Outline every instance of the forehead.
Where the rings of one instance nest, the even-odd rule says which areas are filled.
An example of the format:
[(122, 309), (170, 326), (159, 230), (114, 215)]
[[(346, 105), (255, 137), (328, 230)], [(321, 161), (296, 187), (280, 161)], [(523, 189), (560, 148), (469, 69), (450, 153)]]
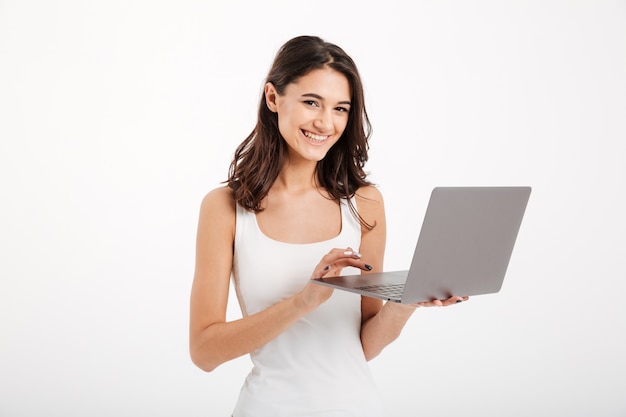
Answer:
[(313, 70), (287, 86), (286, 93), (299, 94), (316, 94), (330, 101), (349, 101), (351, 97), (351, 91), (348, 79), (344, 74), (328, 67)]

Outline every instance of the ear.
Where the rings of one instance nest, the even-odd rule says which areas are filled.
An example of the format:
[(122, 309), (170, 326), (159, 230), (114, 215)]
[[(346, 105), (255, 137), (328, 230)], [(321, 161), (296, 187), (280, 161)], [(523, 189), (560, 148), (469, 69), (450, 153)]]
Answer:
[(275, 87), (271, 82), (267, 82), (264, 89), (266, 104), (270, 111), (275, 112), (277, 111), (277, 100), (278, 94)]

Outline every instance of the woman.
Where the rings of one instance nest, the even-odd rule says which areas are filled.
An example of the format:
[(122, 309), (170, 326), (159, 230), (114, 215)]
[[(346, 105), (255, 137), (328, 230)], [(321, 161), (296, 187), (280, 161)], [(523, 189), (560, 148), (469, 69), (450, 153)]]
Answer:
[[(459, 297), (406, 306), (382, 301), (313, 284), (309, 279), (340, 274), (345, 267), (356, 268), (365, 274), (382, 270), (386, 230), (383, 200), (379, 191), (367, 179), (363, 169), (367, 156), (370, 127), (364, 103), (362, 84), (355, 63), (342, 49), (317, 37), (301, 36), (288, 41), (278, 52), (267, 79), (259, 107), (257, 126), (236, 151), (226, 186), (209, 192), (202, 201), (197, 238), (196, 267), (191, 297), (190, 350), (193, 363), (208, 372), (225, 362), (249, 353), (255, 366), (244, 383), (233, 416), (380, 416), (384, 414), (381, 401), (366, 364), (400, 334), (401, 329), (417, 307), (451, 305), (465, 298)], [(243, 318), (226, 323), (226, 312), (231, 272)]]

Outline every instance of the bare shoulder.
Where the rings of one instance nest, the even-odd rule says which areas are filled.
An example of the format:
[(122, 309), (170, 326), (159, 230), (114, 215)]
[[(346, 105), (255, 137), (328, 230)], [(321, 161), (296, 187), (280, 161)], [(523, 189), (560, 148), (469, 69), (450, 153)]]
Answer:
[(382, 194), (378, 188), (372, 185), (368, 185), (370, 186), (365, 186), (358, 189), (356, 193), (357, 202), (361, 202), (361, 201), (365, 202), (378, 203), (383, 204), (383, 198)]
[(202, 200), (200, 212), (201, 222), (215, 226), (219, 225), (221, 228), (226, 227), (234, 229), (236, 216), (236, 205), (233, 191), (228, 187), (224, 186), (212, 190), (206, 194)]
[(372, 225), (384, 223), (385, 219), (384, 202), (382, 193), (377, 187), (370, 185), (358, 189), (356, 193), (356, 203), (359, 213), (367, 223)]
[(356, 193), (356, 200), (357, 206), (361, 215), (365, 216), (369, 212), (376, 212), (380, 210), (384, 210), (384, 205), (383, 196), (381, 192), (377, 187), (371, 185), (359, 188)]
[(202, 201), (202, 208), (212, 209), (231, 210), (235, 214), (235, 203), (234, 194), (232, 190), (226, 186), (222, 186), (214, 189), (208, 192), (204, 197)]

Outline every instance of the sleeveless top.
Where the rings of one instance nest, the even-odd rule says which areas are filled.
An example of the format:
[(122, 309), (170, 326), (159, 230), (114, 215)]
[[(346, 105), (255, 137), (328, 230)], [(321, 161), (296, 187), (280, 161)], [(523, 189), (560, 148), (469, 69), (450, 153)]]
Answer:
[[(336, 290), (330, 298), (314, 311), (304, 316), (277, 337), (250, 354), (253, 366), (242, 388), (232, 417), (302, 417), (306, 416), (341, 417), (379, 417), (383, 415), (381, 398), (372, 378), (360, 341), (361, 316), (360, 295)], [(307, 244), (290, 244), (270, 239), (259, 229), (255, 213), (237, 205), (235, 242), (232, 279), (243, 316), (255, 314), (301, 291), (307, 283), (314, 268), (323, 256), (333, 248), (351, 247), (358, 251), (361, 237), (361, 227), (350, 211), (346, 201), (340, 203), (342, 224), (340, 234), (330, 240)], [(344, 273), (359, 273), (357, 268), (345, 268)]]

